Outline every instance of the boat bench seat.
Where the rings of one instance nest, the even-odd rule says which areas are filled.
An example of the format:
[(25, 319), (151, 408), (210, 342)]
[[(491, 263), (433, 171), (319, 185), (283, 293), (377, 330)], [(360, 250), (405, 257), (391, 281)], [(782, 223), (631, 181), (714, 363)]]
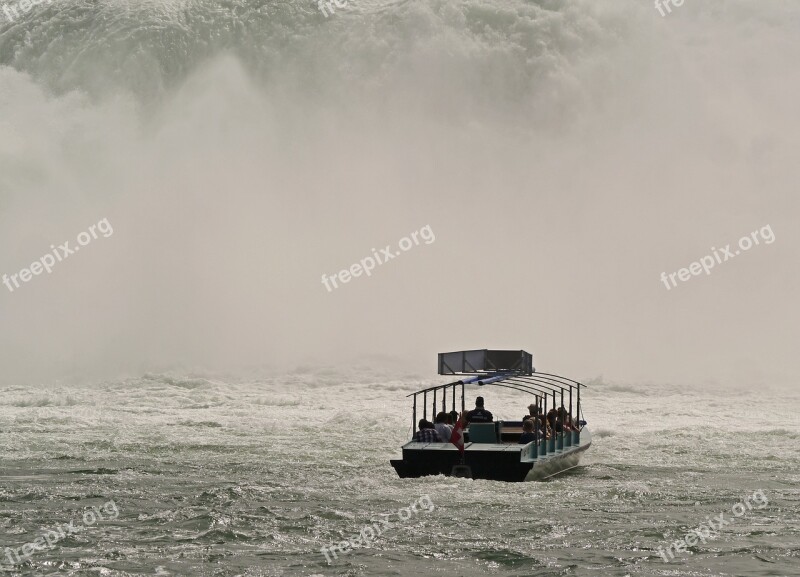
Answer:
[(496, 427), (496, 423), (471, 423), (468, 430), (469, 436), (469, 441), (473, 443), (497, 443), (498, 439)]

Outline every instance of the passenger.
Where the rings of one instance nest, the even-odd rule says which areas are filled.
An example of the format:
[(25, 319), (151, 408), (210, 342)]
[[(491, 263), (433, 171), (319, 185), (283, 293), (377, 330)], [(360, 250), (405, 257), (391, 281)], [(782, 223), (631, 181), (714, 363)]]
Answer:
[(559, 415), (559, 421), (563, 422), (565, 431), (575, 431), (574, 422), (570, 414), (563, 405), (558, 411)]
[(551, 409), (548, 413), (546, 419), (549, 427), (552, 431), (557, 432), (561, 432), (561, 428), (557, 418), (558, 414), (556, 409)]
[(542, 416), (537, 419), (537, 432), (540, 440), (544, 439), (545, 440), (552, 438), (552, 431), (549, 426), (549, 423)]
[(537, 440), (537, 436), (534, 432), (534, 423), (532, 419), (528, 419), (523, 421), (523, 433), (519, 440), (519, 444), (526, 444)]
[(524, 421), (528, 419), (537, 417), (541, 414), (541, 410), (537, 405), (532, 403), (528, 406), (529, 414), (524, 416), (522, 419)]
[(480, 396), (476, 398), (476, 408), (473, 410), (467, 413), (467, 423), (489, 423), (493, 421), (493, 417), (492, 413), (484, 408), (484, 398)]
[(434, 425), (425, 419), (420, 419), (418, 424), (419, 430), (413, 435), (412, 441), (417, 442), (441, 442), (438, 433), (435, 428)]
[(451, 410), (448, 415), (450, 420), (449, 420), (448, 424), (455, 426), (455, 425), (458, 421), (459, 417), (459, 413), (455, 410)]
[(453, 427), (445, 422), (449, 417), (448, 413), (443, 412), (439, 412), (435, 419), (435, 428), (442, 442), (449, 442), (452, 434)]

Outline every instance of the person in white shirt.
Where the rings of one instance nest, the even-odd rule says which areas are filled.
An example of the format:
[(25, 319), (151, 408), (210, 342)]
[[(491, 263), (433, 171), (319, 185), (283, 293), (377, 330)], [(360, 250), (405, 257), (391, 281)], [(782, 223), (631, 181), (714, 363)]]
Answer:
[(450, 440), (453, 428), (452, 426), (446, 423), (448, 415), (444, 412), (437, 413), (435, 420), (435, 428), (441, 440), (445, 442), (449, 442)]

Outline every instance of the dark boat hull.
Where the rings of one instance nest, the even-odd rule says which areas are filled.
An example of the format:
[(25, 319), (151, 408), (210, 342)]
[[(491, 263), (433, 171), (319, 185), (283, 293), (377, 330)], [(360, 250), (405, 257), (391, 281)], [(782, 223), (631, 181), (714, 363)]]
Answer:
[(456, 447), (449, 443), (408, 443), (402, 448), (403, 458), (390, 461), (400, 478), (413, 478), (431, 475), (468, 476), (474, 479), (481, 479), (512, 482), (543, 480), (578, 466), (581, 456), (591, 444), (591, 436), (588, 429), (584, 429), (579, 444), (535, 458), (531, 458), (531, 445), (470, 443), (465, 446), (463, 465), (469, 468), (453, 469), (462, 464), (460, 454)]

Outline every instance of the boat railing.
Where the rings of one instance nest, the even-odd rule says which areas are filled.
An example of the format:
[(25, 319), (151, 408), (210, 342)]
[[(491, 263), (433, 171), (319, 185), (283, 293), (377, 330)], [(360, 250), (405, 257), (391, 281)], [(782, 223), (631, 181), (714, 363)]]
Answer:
[[(553, 410), (558, 407), (556, 415), (557, 431), (555, 425), (551, 439), (538, 441), (538, 427), (535, 427), (539, 452), (556, 452), (580, 443), (580, 432), (582, 419), (581, 388), (587, 385), (556, 374), (521, 371), (500, 371), (498, 372), (478, 374), (470, 373), (458, 381), (429, 387), (408, 395), (413, 398), (411, 431), (415, 431), (417, 426), (418, 396), (422, 399), (422, 418), (427, 420), (429, 397), (431, 401), (432, 417), (435, 418), (441, 404), (441, 411), (447, 412), (448, 396), (449, 392), (451, 410), (456, 412), (458, 392), (460, 388), (460, 414), (465, 413), (465, 391), (466, 385), (474, 384), (480, 386), (496, 386), (525, 392), (534, 396), (536, 404), (542, 411), (547, 422), (548, 404)], [(566, 427), (565, 416), (571, 421)]]

